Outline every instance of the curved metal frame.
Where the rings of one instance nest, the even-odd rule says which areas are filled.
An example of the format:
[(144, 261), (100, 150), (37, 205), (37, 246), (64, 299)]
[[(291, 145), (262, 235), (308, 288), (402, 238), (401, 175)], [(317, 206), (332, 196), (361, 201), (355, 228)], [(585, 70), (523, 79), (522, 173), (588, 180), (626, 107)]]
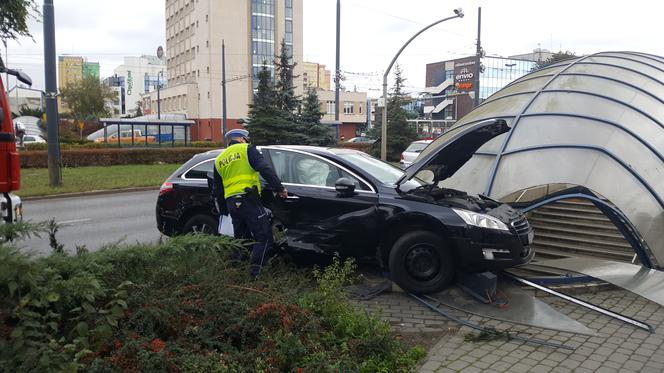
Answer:
[(538, 202), (521, 209), (522, 212), (526, 213), (543, 206), (549, 204), (565, 199), (576, 198), (585, 199), (589, 200), (604, 212), (609, 212), (621, 219), (614, 219), (609, 215), (607, 215), (620, 231), (634, 249), (636, 254), (644, 265), (649, 268), (655, 268), (648, 254), (649, 248), (643, 244), (641, 237), (633, 233), (637, 231), (635, 227), (629, 223), (629, 219), (619, 210), (596, 196), (580, 193), (571, 193), (554, 196)]

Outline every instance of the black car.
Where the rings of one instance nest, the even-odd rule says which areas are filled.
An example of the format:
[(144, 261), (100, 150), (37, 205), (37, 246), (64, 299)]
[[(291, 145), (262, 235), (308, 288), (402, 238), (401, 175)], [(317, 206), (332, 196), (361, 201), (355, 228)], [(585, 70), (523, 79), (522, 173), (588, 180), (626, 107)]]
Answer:
[[(481, 195), (473, 196), (461, 191), (438, 187), (439, 183), (459, 169), (481, 145), (509, 129), (504, 120), (489, 120), (473, 126), (450, 131), (429, 145), (410, 168), (403, 170), (356, 150), (299, 146), (263, 146), (259, 148), (288, 189), (288, 199), (277, 198), (267, 190), (263, 193), (263, 203), (274, 211), (275, 225), (283, 228), (287, 248), (357, 257), (375, 257), (389, 270), (394, 281), (405, 290), (424, 293), (440, 290), (453, 281), (456, 271), (474, 271), (498, 270), (530, 262), (533, 256), (530, 246), (532, 231), (524, 215), (511, 207)], [(216, 233), (218, 219), (214, 212), (208, 189), (207, 173), (213, 169), (213, 161), (220, 151), (212, 151), (195, 156), (176, 171), (162, 186), (157, 204), (157, 221), (159, 230), (168, 236), (196, 231)]]

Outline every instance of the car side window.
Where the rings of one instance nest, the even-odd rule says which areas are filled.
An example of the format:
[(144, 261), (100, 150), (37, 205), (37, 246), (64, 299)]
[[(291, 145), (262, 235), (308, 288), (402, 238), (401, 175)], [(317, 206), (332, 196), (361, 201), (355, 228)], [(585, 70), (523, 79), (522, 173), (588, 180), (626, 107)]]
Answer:
[(277, 149), (269, 149), (271, 159), (277, 174), (282, 182), (286, 183), (326, 187), (334, 187), (337, 180), (342, 177), (346, 177), (354, 181), (358, 190), (370, 190), (370, 188), (358, 180), (349, 173), (333, 164), (329, 162), (313, 156), (301, 153)]
[(207, 180), (207, 172), (212, 171), (214, 167), (214, 159), (210, 159), (195, 166), (190, 169), (184, 174), (184, 178), (189, 179), (200, 179)]

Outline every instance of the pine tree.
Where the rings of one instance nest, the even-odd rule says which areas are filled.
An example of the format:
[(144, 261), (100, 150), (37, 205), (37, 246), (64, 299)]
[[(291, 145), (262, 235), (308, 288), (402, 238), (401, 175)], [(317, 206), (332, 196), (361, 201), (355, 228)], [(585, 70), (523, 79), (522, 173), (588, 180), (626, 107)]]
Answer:
[[(387, 130), (388, 139), (387, 144), (387, 160), (392, 161), (398, 161), (401, 154), (411, 142), (417, 139), (417, 133), (416, 129), (407, 123), (407, 111), (401, 107), (408, 102), (408, 96), (403, 90), (404, 84), (406, 80), (403, 76), (403, 72), (398, 64), (396, 65), (395, 72), (395, 85), (387, 104), (388, 117)], [(377, 156), (380, 155), (382, 136), (382, 121), (376, 124), (372, 129), (370, 136), (378, 139), (372, 146), (371, 153)]]
[(300, 99), (295, 93), (294, 88), (294, 69), (296, 65), (292, 60), (292, 51), (286, 44), (282, 38), (279, 56), (274, 61), (276, 72), (276, 81), (275, 85), (276, 97), (276, 104), (279, 109), (292, 116), (293, 120), (295, 120), (295, 116), (301, 104)]
[(253, 104), (249, 104), (249, 121), (247, 128), (253, 143), (257, 145), (280, 144), (288, 144), (291, 136), (288, 132), (289, 122), (283, 116), (283, 112), (276, 107), (276, 93), (270, 72), (264, 63), (258, 75), (259, 81)]
[(330, 132), (330, 126), (321, 123), (320, 121), (324, 114), (320, 111), (320, 105), (317, 94), (315, 89), (311, 88), (308, 91), (302, 106), (302, 111), (300, 117), (300, 122), (303, 126), (304, 132), (307, 138), (307, 145), (328, 146), (334, 144), (334, 138)]

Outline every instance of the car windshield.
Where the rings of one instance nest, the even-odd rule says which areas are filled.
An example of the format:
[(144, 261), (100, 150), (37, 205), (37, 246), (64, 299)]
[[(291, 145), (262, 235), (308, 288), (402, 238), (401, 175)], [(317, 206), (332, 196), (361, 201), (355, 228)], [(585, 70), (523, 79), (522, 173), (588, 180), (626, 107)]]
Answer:
[(411, 143), (407, 148), (405, 151), (408, 152), (420, 152), (427, 147), (428, 143)]
[[(364, 171), (382, 183), (389, 185), (395, 185), (396, 183), (404, 174), (403, 170), (386, 162), (382, 161), (363, 153), (346, 153), (338, 154), (339, 157), (356, 167)], [(424, 184), (421, 180), (414, 178), (401, 185), (402, 190), (406, 191)]]

